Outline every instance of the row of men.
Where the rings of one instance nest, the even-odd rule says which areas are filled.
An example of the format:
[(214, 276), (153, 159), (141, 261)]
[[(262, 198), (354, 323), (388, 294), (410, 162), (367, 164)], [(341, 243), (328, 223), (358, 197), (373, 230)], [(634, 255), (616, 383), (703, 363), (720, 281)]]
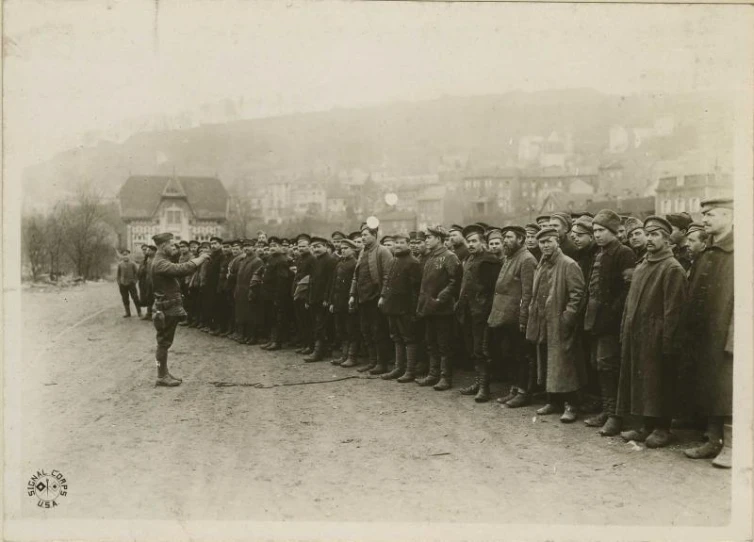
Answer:
[[(684, 215), (623, 220), (611, 210), (602, 210), (593, 217), (554, 213), (545, 224), (493, 228), (483, 224), (429, 228), (425, 231), (379, 239), (378, 223), (364, 223), (359, 232), (327, 238), (302, 234), (292, 243), (273, 237), (224, 244), (218, 237), (206, 244), (174, 243), (169, 233), (156, 236), (157, 254), (148, 268), (158, 311), (158, 385), (180, 385), (167, 369), (167, 352), (180, 319), (186, 314), (187, 324), (252, 345), (264, 338), (263, 349), (279, 350), (290, 337), (292, 320), (306, 361), (321, 361), (336, 342), (342, 346), (340, 364), (348, 368), (359, 364), (358, 351), (364, 350), (369, 363), (358, 370), (443, 391), (452, 387), (455, 337), (477, 370), (474, 384), (459, 391), (482, 402), (490, 399), (490, 360), (500, 351), (515, 386), (498, 401), (512, 408), (528, 405), (539, 384), (549, 398), (538, 414), (562, 413), (562, 422), (574, 422), (587, 393), (600, 395), (599, 413), (584, 420), (605, 436), (621, 435), (627, 440), (644, 441), (650, 449), (671, 443), (671, 418), (692, 415), (705, 416), (707, 442), (685, 451), (690, 458), (713, 458), (716, 466), (730, 465), (730, 433), (724, 434), (732, 415), (733, 259), (732, 200), (717, 198), (703, 203), (703, 224), (690, 224)], [(641, 416), (642, 425), (622, 432), (627, 416)], [(417, 379), (424, 352), (428, 360), (428, 374)], [(631, 249), (621, 242), (622, 226)]]

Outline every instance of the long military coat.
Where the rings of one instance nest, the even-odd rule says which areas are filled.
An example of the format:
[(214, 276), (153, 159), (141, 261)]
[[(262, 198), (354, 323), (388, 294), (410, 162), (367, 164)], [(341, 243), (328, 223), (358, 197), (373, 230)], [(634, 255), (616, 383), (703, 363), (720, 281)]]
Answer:
[(586, 382), (586, 368), (578, 333), (580, 324), (579, 315), (584, 298), (585, 285), (581, 269), (574, 260), (564, 255), (557, 247), (550, 258), (543, 257), (539, 263), (535, 272), (527, 326), (526, 338), (535, 343), (546, 343), (546, 357), (542, 357), (541, 349), (537, 348), (538, 383), (545, 384), (547, 393), (564, 393), (578, 390)]
[(672, 417), (675, 399), (676, 367), (678, 357), (679, 333), (686, 297), (686, 279), (684, 269), (673, 256), (670, 248), (658, 254), (649, 254), (635, 269), (625, 305), (621, 325), (621, 366), (618, 399), (618, 414), (625, 415)]
[(262, 260), (257, 255), (252, 253), (247, 255), (238, 262), (238, 269), (235, 276), (234, 298), (235, 320), (238, 324), (246, 324), (252, 321), (253, 304), (249, 298), (250, 286), (253, 275), (263, 266)]

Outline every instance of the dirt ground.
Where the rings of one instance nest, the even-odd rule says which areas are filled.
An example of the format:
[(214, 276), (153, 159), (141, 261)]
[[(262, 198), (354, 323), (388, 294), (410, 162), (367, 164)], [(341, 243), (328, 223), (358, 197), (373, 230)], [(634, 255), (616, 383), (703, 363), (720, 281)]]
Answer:
[[(180, 327), (171, 354), (171, 372), (184, 378), (184, 385), (173, 389), (155, 388), (154, 331), (150, 322), (124, 318), (116, 285), (102, 282), (64, 290), (23, 291), (24, 377), (22, 381), (23, 467), (31, 476), (38, 468), (57, 469), (69, 479), (69, 494), (54, 511), (39, 509), (22, 487), (21, 517), (210, 520), (444, 521), (448, 522), (679, 525), (725, 525), (730, 515), (730, 471), (715, 470), (708, 461), (687, 461), (680, 451), (695, 435), (683, 432), (679, 443), (665, 450), (636, 449), (619, 438), (602, 438), (579, 422), (567, 427), (555, 417), (536, 417), (534, 408), (506, 409), (494, 403), (476, 404), (456, 391), (472, 379), (471, 373), (458, 374), (454, 391), (444, 392), (385, 381), (325, 363), (305, 364), (290, 350), (272, 353)], [(284, 386), (280, 384), (347, 377), (356, 377), (331, 383)], [(215, 386), (215, 382), (272, 386)], [(495, 383), (492, 394), (501, 394), (502, 383)]]

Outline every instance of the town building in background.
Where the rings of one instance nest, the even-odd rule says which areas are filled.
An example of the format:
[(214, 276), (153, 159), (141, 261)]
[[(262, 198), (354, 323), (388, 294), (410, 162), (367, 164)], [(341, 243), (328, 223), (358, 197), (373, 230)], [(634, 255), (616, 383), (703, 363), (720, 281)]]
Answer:
[(131, 176), (125, 181), (117, 196), (121, 220), (125, 223), (125, 246), (132, 251), (144, 243), (151, 243), (151, 236), (161, 232), (172, 232), (177, 240), (209, 240), (210, 236), (224, 235), (230, 209), (230, 197), (222, 182), (216, 177), (146, 176)]

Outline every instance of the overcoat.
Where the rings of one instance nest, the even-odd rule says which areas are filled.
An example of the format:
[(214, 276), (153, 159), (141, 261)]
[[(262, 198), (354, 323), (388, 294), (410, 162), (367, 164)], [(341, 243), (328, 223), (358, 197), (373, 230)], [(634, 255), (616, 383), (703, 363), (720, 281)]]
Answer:
[(329, 301), (330, 293), (330, 289), (335, 268), (337, 261), (335, 257), (325, 253), (319, 256), (315, 256), (310, 275), (310, 282), (308, 296), (308, 302), (310, 306), (321, 305), (325, 301)]
[(679, 333), (686, 297), (686, 273), (669, 248), (656, 254), (648, 253), (646, 258), (635, 268), (625, 305), (621, 325), (621, 365), (618, 396), (617, 414), (658, 417), (672, 417), (677, 373), (676, 367), (679, 341)]
[(356, 264), (356, 259), (354, 255), (347, 257), (341, 257), (336, 265), (335, 271), (333, 275), (332, 284), (330, 290), (330, 297), (329, 302), (333, 307), (333, 313), (344, 313), (348, 312), (348, 304), (351, 284)]
[(240, 324), (246, 324), (253, 321), (251, 312), (253, 309), (253, 305), (249, 298), (252, 277), (263, 265), (261, 260), (257, 255), (252, 253), (247, 255), (242, 259), (237, 262), (237, 271), (235, 275), (235, 287), (234, 292), (235, 306), (235, 321)]
[(381, 311), (387, 315), (404, 315), (415, 316), (422, 274), (421, 263), (408, 252), (405, 253), (396, 254), (391, 263), (387, 278), (382, 288), (381, 297), (385, 299)]
[[(595, 335), (619, 335), (624, 306), (630, 283), (625, 280), (627, 270), (635, 267), (636, 263), (635, 253), (616, 239), (601, 249), (598, 290), (599, 294), (599, 301), (596, 301), (594, 322), (591, 333)], [(588, 299), (588, 290), (589, 277), (585, 276)], [(586, 301), (591, 304), (591, 300)]]
[(417, 316), (452, 315), (454, 310), (454, 305), (457, 298), (461, 280), (462, 266), (457, 256), (444, 246), (440, 246), (429, 254), (423, 270), (417, 309)]
[(526, 338), (535, 344), (546, 343), (546, 359), (542, 355), (541, 348), (537, 348), (538, 383), (545, 384), (547, 393), (564, 393), (578, 390), (586, 381), (586, 368), (578, 333), (580, 321), (578, 317), (584, 298), (584, 279), (580, 268), (574, 260), (564, 255), (559, 247), (550, 257), (542, 257), (535, 272), (527, 327)]
[(494, 255), (485, 250), (477, 253), (470, 253), (462, 265), (462, 276), (458, 302), (456, 312), (458, 318), (462, 321), (465, 316), (467, 307), (472, 320), (476, 322), (486, 323), (492, 307), (496, 280), (500, 272), (502, 262)]
[(534, 274), (537, 266), (537, 260), (526, 247), (521, 247), (517, 252), (505, 258), (496, 282), (492, 306), (488, 321), (489, 327), (498, 327), (506, 325), (526, 325), (529, 313), (529, 305), (531, 300)]
[(719, 240), (715, 239), (701, 254), (693, 265), (689, 280), (689, 297), (685, 312), (685, 328), (689, 337), (684, 343), (689, 346), (688, 356), (692, 364), (692, 387), (698, 412), (706, 416), (732, 416), (732, 406), (734, 299), (734, 255), (733, 232)]
[(139, 299), (143, 307), (151, 307), (154, 300), (150, 272), (151, 263), (154, 257), (152, 256), (145, 256), (140, 265), (139, 264), (138, 275)]

